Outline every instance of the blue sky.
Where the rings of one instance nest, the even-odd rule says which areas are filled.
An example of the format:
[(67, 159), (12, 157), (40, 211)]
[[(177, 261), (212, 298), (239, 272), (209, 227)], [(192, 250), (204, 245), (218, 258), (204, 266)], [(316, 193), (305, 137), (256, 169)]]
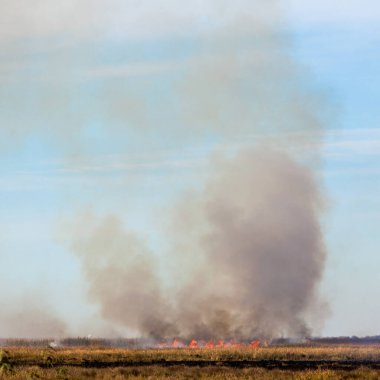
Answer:
[[(194, 66), (207, 58), (208, 41), (246, 13), (259, 12), (258, 19), (273, 23), (284, 42), (286, 51), (300, 68), (303, 84), (317, 101), (324, 123), (322, 162), (318, 169), (326, 191), (326, 211), (323, 217), (323, 227), (329, 254), (320, 292), (330, 305), (324, 324), (319, 332), (325, 335), (356, 335), (379, 334), (380, 290), (378, 283), (380, 236), (378, 229), (380, 222), (380, 114), (378, 103), (380, 96), (380, 7), (375, 0), (357, 1), (291, 1), (278, 3), (280, 10), (269, 10), (259, 2), (241, 1), (227, 13), (228, 1), (217, 7), (214, 1), (192, 1), (181, 4), (175, 1), (110, 1), (68, 1), (52, 6), (48, 1), (38, 0), (32, 5), (27, 1), (0, 2), (0, 22), (3, 30), (0, 37), (0, 286), (7, 291), (0, 296), (1, 321), (31, 307), (56, 311), (68, 324), (70, 333), (82, 335), (112, 331), (111, 327), (94, 317), (98, 308), (86, 301), (86, 288), (77, 258), (71, 252), (66, 226), (86, 209), (98, 214), (118, 213), (134, 230), (149, 231), (149, 245), (154, 249), (165, 245), (157, 230), (165, 214), (165, 207), (186, 190), (198, 187), (206, 175), (209, 156), (217, 149), (228, 150), (259, 137), (242, 123), (239, 133), (231, 133), (227, 124), (236, 107), (250, 99), (250, 95), (236, 102), (227, 96), (230, 105), (218, 120), (223, 136), (208, 126), (210, 115), (192, 119), (187, 93), (199, 94), (199, 84), (191, 81)], [(225, 101), (224, 86), (219, 87), (215, 78), (216, 100)], [(2, 323), (0, 335), (18, 335)], [(246, 26), (242, 20), (240, 32), (244, 50)], [(223, 58), (226, 40), (214, 52)], [(205, 103), (214, 91), (204, 87)], [(254, 49), (264, 49), (259, 43)]]
[[(302, 27), (298, 30), (296, 39), (298, 58), (308, 66), (317, 80), (328, 92), (328, 98), (335, 108), (334, 117), (328, 128), (324, 152), (324, 169), (325, 181), (330, 203), (326, 218), (326, 232), (329, 250), (329, 256), (323, 288), (330, 299), (331, 313), (324, 330), (324, 334), (335, 335), (340, 334), (355, 335), (377, 334), (377, 323), (379, 290), (377, 284), (377, 272), (380, 262), (378, 251), (380, 242), (378, 227), (380, 219), (378, 193), (380, 188), (379, 157), (380, 150), (379, 139), (379, 128), (380, 114), (376, 104), (380, 94), (379, 85), (380, 72), (377, 64), (380, 35), (374, 20), (380, 9), (373, 1), (360, 7), (357, 3), (355, 8), (358, 13), (357, 23), (354, 13), (344, 21), (324, 24)], [(372, 15), (364, 16), (365, 11), (372, 11)]]

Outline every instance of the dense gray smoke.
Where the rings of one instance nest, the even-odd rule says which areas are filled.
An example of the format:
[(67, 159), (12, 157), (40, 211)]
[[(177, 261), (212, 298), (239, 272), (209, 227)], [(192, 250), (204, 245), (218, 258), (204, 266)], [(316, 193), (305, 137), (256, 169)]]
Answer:
[(180, 331), (213, 338), (231, 336), (245, 338), (255, 336), (303, 336), (308, 333), (303, 319), (308, 307), (315, 299), (316, 286), (321, 276), (325, 255), (323, 242), (318, 219), (320, 207), (319, 193), (313, 176), (309, 169), (297, 163), (284, 153), (271, 151), (263, 148), (255, 151), (244, 151), (231, 161), (221, 163), (201, 193), (189, 196), (178, 206), (175, 233), (177, 244), (173, 259), (183, 263), (177, 268), (192, 268), (189, 274), (180, 272), (185, 281), (177, 292), (177, 304), (178, 320), (181, 326)]
[(251, 337), (304, 336), (309, 333), (304, 318), (309, 306), (316, 301), (316, 287), (323, 271), (325, 252), (318, 217), (320, 209), (320, 196), (312, 171), (283, 153), (263, 148), (241, 152), (233, 160), (220, 162), (215, 166), (212, 176), (202, 191), (187, 195), (175, 208), (170, 237), (173, 251), (166, 257), (168, 264), (165, 274), (172, 277), (170, 290), (164, 289), (158, 278), (158, 263), (137, 237), (123, 229), (119, 221), (112, 217), (104, 218), (87, 236), (81, 232), (82, 239), (73, 246), (82, 259), (84, 274), (89, 282), (91, 299), (100, 303), (105, 318), (135, 329), (146, 336), (165, 337), (232, 338), (247, 339)]
[(81, 224), (87, 225), (87, 231), (81, 227), (79, 236), (74, 245), (74, 249), (82, 260), (84, 274), (89, 283), (89, 293), (90, 301), (101, 303), (101, 313), (103, 317), (154, 337), (158, 337), (164, 332), (175, 334), (166, 321), (166, 317), (168, 313), (167, 303), (160, 293), (160, 285), (153, 256), (145, 246), (144, 242), (131, 232), (124, 230), (120, 221), (115, 217), (110, 216), (94, 224), (90, 222), (94, 215), (86, 214), (81, 217)]

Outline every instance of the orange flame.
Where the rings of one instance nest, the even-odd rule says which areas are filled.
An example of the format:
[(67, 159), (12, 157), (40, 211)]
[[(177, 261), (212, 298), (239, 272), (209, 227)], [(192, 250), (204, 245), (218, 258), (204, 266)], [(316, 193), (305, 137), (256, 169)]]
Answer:
[(174, 348), (178, 348), (180, 345), (178, 340), (176, 339), (174, 339), (172, 343), (172, 347)]
[(197, 340), (193, 339), (192, 339), (189, 345), (190, 348), (198, 348), (198, 344)]

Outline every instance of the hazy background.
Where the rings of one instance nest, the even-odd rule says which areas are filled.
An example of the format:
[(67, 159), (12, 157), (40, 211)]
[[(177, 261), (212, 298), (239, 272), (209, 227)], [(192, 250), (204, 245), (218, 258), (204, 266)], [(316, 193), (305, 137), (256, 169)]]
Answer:
[[(378, 232), (380, 213), (379, 189), (380, 137), (378, 104), (380, 79), (379, 72), (380, 6), (374, 1), (277, 1), (261, 3), (240, 0), (232, 7), (229, 2), (125, 1), (67, 1), (59, 3), (0, 0), (0, 163), (0, 279), (0, 336), (81, 335), (118, 335), (119, 331), (99, 317), (99, 305), (88, 300), (88, 283), (84, 280), (80, 260), (74, 254), (70, 237), (86, 223), (75, 226), (85, 214), (95, 221), (104, 215), (116, 214), (134, 231), (146, 233), (146, 245), (156, 256), (169, 247), (160, 230), (166, 222), (168, 204), (181, 197), (184, 192), (201, 189), (209, 168), (209, 156), (216, 151), (230, 154), (245, 145), (264, 141), (278, 131), (278, 126), (262, 125), (252, 131), (250, 121), (255, 115), (242, 113), (255, 94), (240, 92), (237, 99), (228, 74), (239, 72), (250, 59), (244, 49), (253, 44), (249, 38), (252, 28), (265, 36), (253, 45), (254, 51), (277, 64), (268, 66), (269, 97), (285, 107), (293, 105), (275, 86), (296, 67), (300, 89), (307, 95), (306, 109), (311, 104), (321, 120), (322, 128), (290, 145), (313, 152), (318, 147), (318, 157), (310, 157), (325, 189), (327, 208), (322, 222), (328, 253), (321, 293), (331, 306), (320, 311), (327, 319), (323, 326), (314, 325), (324, 335), (355, 335), (378, 334), (377, 316), (380, 311), (378, 280), (380, 238)], [(253, 112), (268, 104), (260, 89)], [(227, 69), (215, 72), (212, 64), (220, 56)], [(294, 127), (273, 115), (273, 121), (288, 131)], [(236, 47), (228, 33), (235, 30), (242, 44)], [(231, 105), (218, 114), (212, 114), (220, 102)], [(237, 61), (229, 60), (231, 49), (241, 52)], [(238, 127), (233, 123), (236, 112), (240, 118)], [(286, 60), (281, 71), (277, 58)]]

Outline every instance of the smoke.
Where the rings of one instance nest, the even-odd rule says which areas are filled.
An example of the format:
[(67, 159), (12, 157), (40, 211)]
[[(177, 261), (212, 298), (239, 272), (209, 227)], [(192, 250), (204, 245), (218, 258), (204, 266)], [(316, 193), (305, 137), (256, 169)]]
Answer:
[[(285, 152), (277, 152), (263, 147), (259, 149), (240, 152), (233, 160), (222, 162), (214, 170), (214, 174), (201, 192), (186, 197), (178, 206), (176, 217), (174, 260), (193, 262), (190, 274), (180, 273), (186, 279), (178, 290), (177, 309), (181, 326), (180, 331), (208, 337), (227, 336), (249, 337), (256, 336), (303, 336), (308, 333), (304, 320), (305, 313), (309, 305), (315, 303), (316, 287), (321, 277), (325, 254), (318, 218), (321, 205), (319, 191), (312, 173), (308, 168), (294, 161)], [(189, 268), (183, 263), (177, 268)]]
[(144, 241), (132, 232), (124, 229), (121, 222), (117, 217), (111, 216), (89, 224), (89, 221), (95, 219), (93, 215), (87, 213), (81, 216), (79, 225), (86, 225), (87, 232), (82, 229), (73, 247), (75, 251), (79, 256), (82, 262), (83, 272), (89, 284), (89, 297), (91, 301), (101, 303), (101, 313), (104, 318), (125, 326), (136, 331), (142, 331), (151, 336), (158, 337), (166, 331), (169, 335), (176, 333), (166, 321), (168, 310), (167, 302), (162, 297), (160, 290), (160, 283), (157, 273), (153, 255), (147, 248)]
[[(20, 0), (15, 4), (6, 4), (0, 16), (7, 28), (0, 41), (9, 58), (0, 68), (0, 77), (4, 82), (0, 92), (4, 105), (3, 110), (0, 148), (4, 150), (36, 137), (65, 152), (70, 158), (94, 151), (94, 147), (114, 144), (115, 135), (120, 145), (131, 150), (137, 145), (148, 149), (162, 143), (162, 133), (170, 134), (169, 142), (182, 146), (190, 140), (197, 144), (208, 138), (237, 137), (255, 132), (276, 133), (288, 130), (316, 131), (314, 127), (317, 118), (313, 104), (316, 100), (305, 87), (301, 72), (289, 55), (290, 41), (283, 34), (284, 24), (280, 1), (240, 0), (235, 2), (210, 0), (203, 2), (195, 0), (179, 7), (176, 1), (142, 2), (114, 0), (107, 5), (102, 1), (70, 1), (57, 8), (45, 0), (39, 0), (37, 6), (31, 9)], [(157, 56), (153, 43), (158, 36), (163, 51)], [(134, 59), (109, 59), (126, 53)], [(29, 39), (30, 34), (39, 42), (34, 46)], [(94, 49), (97, 43), (101, 43), (102, 49)], [(91, 131), (95, 124), (98, 134)], [(41, 54), (44, 59), (34, 59)], [(146, 51), (146, 57), (139, 50)]]
[(44, 301), (36, 299), (37, 295), (32, 295), (31, 300), (25, 300), (16, 305), (15, 306), (16, 301), (13, 300), (12, 304), (8, 303), (5, 308), (4, 306), (0, 315), (0, 336), (4, 337), (17, 338), (58, 338), (64, 336), (67, 332), (67, 326), (64, 320), (58, 316), (58, 312), (50, 306), (44, 303)]
[[(98, 217), (91, 213), (84, 214), (75, 222), (70, 234), (70, 247), (78, 259), (87, 288), (88, 300), (98, 305), (101, 317), (116, 328), (154, 338), (172, 337), (225, 338), (276, 337), (286, 335), (304, 336), (310, 333), (307, 318), (308, 311), (318, 302), (318, 285), (322, 275), (326, 255), (320, 223), (323, 197), (316, 171), (319, 159), (324, 115), (318, 97), (311, 89), (304, 73), (292, 58), (290, 40), (284, 35), (280, 1), (194, 1), (178, 16), (178, 2), (144, 2), (137, 12), (131, 12), (137, 2), (112, 1), (113, 10), (126, 3), (120, 12), (104, 12), (104, 1), (84, 1), (80, 8), (71, 1), (61, 9), (65, 17), (41, 0), (32, 16), (23, 11), (17, 21), (35, 34), (44, 37), (42, 46), (51, 48), (48, 36), (63, 37), (62, 48), (47, 49), (48, 62), (34, 62), (37, 69), (30, 68), (23, 73), (33, 91), (19, 98), (16, 90), (9, 97), (6, 85), (0, 94), (5, 100), (6, 119), (5, 141), (23, 139), (36, 133), (48, 141), (63, 144), (63, 150), (75, 156), (78, 152), (112, 152), (112, 145), (148, 152), (152, 146), (181, 148), (203, 143), (211, 153), (206, 182), (201, 175), (193, 177), (193, 186), (175, 199), (170, 199), (155, 233), (167, 227), (161, 237), (165, 242), (162, 247), (152, 244), (151, 231), (134, 231), (122, 213)], [(120, 65), (121, 50), (136, 49), (136, 40), (142, 36), (150, 40), (141, 49), (140, 60), (150, 48), (155, 59), (141, 62), (132, 54), (126, 65)], [(11, 27), (4, 38), (7, 46), (25, 32), (23, 27)], [(162, 46), (174, 46), (163, 58), (152, 45), (157, 30)], [(113, 40), (113, 50), (95, 53), (92, 44)], [(43, 9), (50, 11), (59, 22), (37, 23)], [(220, 147), (222, 157), (213, 160), (215, 144)], [(76, 46), (64, 41), (73, 35), (80, 41)], [(107, 63), (98, 67), (92, 63), (100, 58)], [(15, 15), (14, 5), (7, 7), (7, 13)], [(152, 187), (150, 197), (161, 196)], [(149, 21), (153, 14), (155, 20), (156, 30)], [(76, 9), (82, 17), (71, 18)], [(181, 52), (182, 42), (189, 48)], [(112, 199), (113, 193), (101, 194)]]
[[(120, 221), (111, 216), (99, 221), (87, 236), (81, 232), (73, 248), (81, 258), (85, 276), (89, 283), (89, 294), (92, 300), (100, 303), (103, 317), (152, 337), (195, 336), (201, 338), (236, 338), (245, 339), (255, 336), (275, 337), (282, 336), (304, 336), (309, 334), (305, 319), (309, 307), (317, 302), (317, 286), (323, 271), (325, 252), (318, 216), (321, 209), (321, 199), (313, 172), (306, 166), (296, 162), (287, 153), (264, 147), (239, 152), (233, 160), (223, 159), (215, 165), (211, 177), (202, 191), (187, 194), (174, 208), (169, 238), (171, 250), (164, 261), (167, 265), (165, 275), (171, 277), (169, 290), (161, 284), (158, 258), (148, 251), (143, 241), (134, 234), (123, 229)], [(93, 217), (88, 216), (86, 223)]]
[[(179, 105), (156, 114), (162, 131), (170, 131), (173, 124), (171, 117), (176, 118), (174, 124), (188, 127), (174, 131), (173, 138), (184, 141), (189, 134), (218, 138), (224, 147), (236, 138), (247, 136), (244, 147), (229, 150), (229, 154), (211, 162), (207, 181), (203, 185), (195, 180), (194, 187), (167, 208), (163, 223), (167, 224), (166, 250), (153, 254), (142, 237), (123, 228), (117, 217), (110, 216), (103, 219), (85, 234), (79, 228), (72, 248), (81, 260), (84, 276), (88, 282), (90, 299), (100, 304), (103, 317), (146, 336), (161, 337), (235, 338), (246, 339), (253, 337), (305, 336), (311, 333), (307, 320), (308, 311), (318, 303), (318, 285), (322, 275), (326, 255), (320, 223), (323, 200), (316, 172), (318, 162), (322, 120), (318, 100), (305, 83), (303, 74), (289, 53), (289, 43), (278, 30), (277, 15), (271, 8), (270, 16), (244, 15), (235, 8), (235, 15), (201, 42), (201, 58), (189, 62), (188, 69), (175, 86)], [(161, 101), (158, 97), (156, 106), (160, 109)], [(310, 150), (306, 155), (305, 146)]]

